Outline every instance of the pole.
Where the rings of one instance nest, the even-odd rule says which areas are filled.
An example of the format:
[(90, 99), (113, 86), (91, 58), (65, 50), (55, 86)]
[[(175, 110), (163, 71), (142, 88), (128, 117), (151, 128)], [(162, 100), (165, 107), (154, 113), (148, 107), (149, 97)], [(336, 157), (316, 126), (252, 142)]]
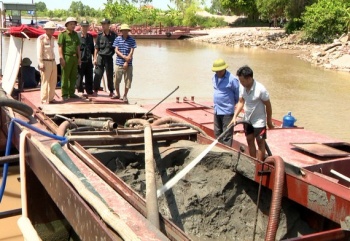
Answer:
[(176, 90), (174, 90), (164, 98), (150, 110), (146, 113), (145, 112), (144, 117), (147, 117), (148, 114), (160, 104), (172, 94), (177, 90), (179, 89), (179, 86), (178, 86), (174, 89)]

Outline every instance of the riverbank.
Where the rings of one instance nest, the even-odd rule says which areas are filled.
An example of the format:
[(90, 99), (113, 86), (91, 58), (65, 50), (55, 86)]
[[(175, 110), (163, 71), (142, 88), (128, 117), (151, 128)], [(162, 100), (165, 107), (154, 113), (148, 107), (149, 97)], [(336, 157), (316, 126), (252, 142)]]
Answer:
[(335, 39), (332, 44), (324, 44), (320, 45), (303, 43), (299, 34), (286, 34), (284, 30), (279, 28), (273, 28), (263, 27), (259, 28), (251, 27), (241, 27), (239, 28), (221, 28), (201, 30), (200, 32), (208, 33), (208, 35), (190, 39), (190, 41), (198, 41), (213, 44), (217, 44), (234, 47), (261, 48), (273, 51), (286, 51), (296, 55), (301, 59), (323, 68), (328, 69), (350, 72), (350, 39), (348, 36), (344, 35), (338, 39)]

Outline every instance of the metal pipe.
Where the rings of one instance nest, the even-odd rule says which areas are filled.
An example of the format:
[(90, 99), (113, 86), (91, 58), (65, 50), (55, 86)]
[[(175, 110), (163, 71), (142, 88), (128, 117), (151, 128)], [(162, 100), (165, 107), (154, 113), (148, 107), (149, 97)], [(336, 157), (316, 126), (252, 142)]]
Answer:
[(284, 162), (282, 158), (278, 156), (271, 156), (273, 157), (268, 157), (265, 161), (265, 163), (270, 164), (275, 166), (275, 171), (274, 186), (272, 191), (272, 195), (270, 207), (270, 211), (267, 230), (266, 232), (265, 241), (273, 241), (275, 240), (278, 227), (281, 207), (282, 198), (285, 173), (285, 167)]
[(145, 162), (146, 194), (146, 202), (147, 214), (147, 218), (156, 228), (160, 229), (159, 218), (159, 209), (158, 209), (156, 180), (155, 173), (155, 162), (153, 152), (152, 131), (150, 123), (144, 127), (145, 155)]
[(61, 123), (57, 131), (57, 135), (63, 136), (65, 135), (68, 128), (72, 128), (77, 126), (90, 126), (103, 129), (112, 130), (118, 126), (117, 123), (114, 122), (109, 120), (105, 121), (101, 121), (82, 119), (74, 119), (70, 120), (67, 120)]
[(348, 182), (350, 182), (350, 178), (332, 169), (329, 171), (336, 176)]
[(0, 157), (0, 165), (2, 165), (6, 163), (17, 163), (19, 160), (20, 155), (18, 154), (14, 154), (12, 155), (4, 156)]

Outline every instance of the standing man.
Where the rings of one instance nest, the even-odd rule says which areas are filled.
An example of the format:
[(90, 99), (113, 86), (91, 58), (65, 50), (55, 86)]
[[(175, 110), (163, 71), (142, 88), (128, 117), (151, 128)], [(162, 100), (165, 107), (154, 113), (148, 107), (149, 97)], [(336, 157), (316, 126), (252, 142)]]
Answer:
[[(272, 108), (268, 92), (264, 86), (253, 78), (253, 72), (251, 68), (247, 66), (243, 66), (237, 70), (237, 75), (241, 84), (243, 87), (240, 91), (240, 96), (236, 112), (231, 122), (235, 125), (237, 116), (244, 107), (244, 121), (250, 122), (250, 124), (244, 124), (244, 128), (249, 150), (249, 155), (261, 161), (265, 160), (265, 152), (266, 148), (265, 144), (266, 134), (266, 123), (269, 129), (274, 128), (272, 121)], [(256, 151), (255, 140), (256, 140), (258, 147), (258, 154)]]
[(81, 64), (78, 68), (78, 74), (77, 85), (76, 87), (78, 91), (78, 93), (82, 93), (82, 95), (84, 95), (84, 91), (83, 80), (85, 75), (85, 90), (87, 95), (92, 95), (93, 93), (93, 71), (92, 56), (94, 52), (94, 43), (92, 35), (88, 33), (89, 23), (89, 22), (85, 20), (80, 23), (81, 27), (81, 32), (78, 32), (78, 34), (80, 41), (81, 60)]
[(59, 50), (60, 62), (62, 70), (61, 84), (62, 96), (63, 100), (67, 100), (70, 98), (78, 98), (80, 97), (74, 94), (75, 90), (76, 82), (78, 71), (78, 65), (81, 65), (80, 41), (78, 34), (74, 30), (77, 23), (76, 19), (72, 17), (68, 17), (65, 23), (66, 29), (59, 34), (58, 39)]
[(109, 93), (110, 91), (109, 97), (113, 97), (114, 86), (113, 85), (113, 56), (115, 52), (113, 45), (116, 35), (114, 32), (110, 31), (110, 19), (103, 19), (101, 22), (103, 32), (99, 33), (96, 41), (94, 55), (94, 61), (95, 69), (94, 84), (93, 88), (94, 88), (93, 96), (97, 96), (101, 83), (102, 76), (103, 78), (104, 70), (106, 69), (107, 78)]
[[(238, 79), (227, 70), (228, 66), (223, 59), (216, 59), (213, 64), (212, 70), (215, 74), (212, 79), (214, 90), (214, 132), (216, 139), (226, 130), (230, 123), (234, 115), (234, 110), (239, 98), (239, 83)], [(222, 143), (230, 147), (232, 146), (233, 133), (233, 129), (231, 126), (231, 130), (228, 131), (220, 141)]]
[(52, 103), (56, 101), (54, 99), (55, 95), (55, 90), (57, 82), (57, 68), (55, 60), (54, 47), (54, 39), (53, 35), (55, 31), (56, 27), (56, 23), (50, 21), (45, 24), (43, 28), (45, 29), (46, 33), (38, 37), (37, 42), (37, 52), (38, 64), (41, 76), (41, 103)]
[[(121, 24), (120, 31), (122, 32), (122, 36), (118, 36), (113, 43), (113, 47), (115, 47), (115, 51), (117, 55), (116, 61), (116, 65), (114, 81), (114, 85), (116, 90), (116, 94), (111, 98), (114, 99), (121, 98), (124, 102), (128, 102), (127, 96), (128, 92), (131, 87), (133, 72), (133, 68), (132, 63), (134, 50), (137, 46), (135, 40), (129, 35), (130, 27), (126, 24)], [(119, 87), (123, 76), (124, 76), (125, 88), (123, 97), (120, 96), (120, 91)]]

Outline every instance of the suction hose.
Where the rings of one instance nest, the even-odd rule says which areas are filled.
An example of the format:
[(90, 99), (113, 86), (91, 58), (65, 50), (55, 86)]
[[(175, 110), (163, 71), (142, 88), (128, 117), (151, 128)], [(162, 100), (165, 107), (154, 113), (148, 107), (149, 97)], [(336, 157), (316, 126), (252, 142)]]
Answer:
[[(13, 133), (14, 126), (14, 122), (16, 122), (38, 133), (43, 135), (60, 141), (60, 144), (63, 145), (67, 143), (68, 139), (65, 137), (61, 136), (57, 136), (51, 133), (47, 132), (44, 131), (28, 123), (16, 118), (12, 118), (8, 128), (8, 133), (6, 145), (5, 156), (7, 156), (10, 154), (12, 137)], [(0, 188), (0, 203), (1, 203), (5, 188), (7, 179), (8, 171), (8, 163), (5, 163), (3, 169), (3, 179)]]
[(33, 109), (27, 105), (19, 101), (13, 99), (9, 99), (6, 94), (2, 87), (0, 85), (0, 106), (6, 106), (11, 108), (16, 112), (28, 118), (33, 115)]
[(147, 218), (156, 228), (160, 229), (159, 220), (159, 212), (157, 198), (157, 192), (155, 172), (155, 164), (153, 152), (152, 130), (150, 124), (146, 124), (144, 130), (145, 152), (145, 167), (146, 175), (145, 173), (146, 183), (146, 202), (147, 214)]
[(117, 123), (114, 122), (109, 120), (105, 121), (92, 120), (82, 119), (72, 119), (71, 121), (65, 120), (67, 121), (62, 122), (58, 128), (57, 133), (57, 135), (63, 136), (65, 135), (68, 128), (72, 128), (78, 126), (90, 126), (98, 128), (100, 128), (108, 130), (113, 130), (111, 129), (117, 128)]
[(274, 186), (272, 192), (272, 196), (271, 200), (270, 211), (267, 230), (266, 232), (265, 241), (274, 241), (275, 239), (278, 227), (282, 199), (284, 180), (285, 166), (282, 158), (278, 156), (271, 156), (271, 157), (266, 158), (265, 163), (270, 164), (275, 166), (275, 177)]

